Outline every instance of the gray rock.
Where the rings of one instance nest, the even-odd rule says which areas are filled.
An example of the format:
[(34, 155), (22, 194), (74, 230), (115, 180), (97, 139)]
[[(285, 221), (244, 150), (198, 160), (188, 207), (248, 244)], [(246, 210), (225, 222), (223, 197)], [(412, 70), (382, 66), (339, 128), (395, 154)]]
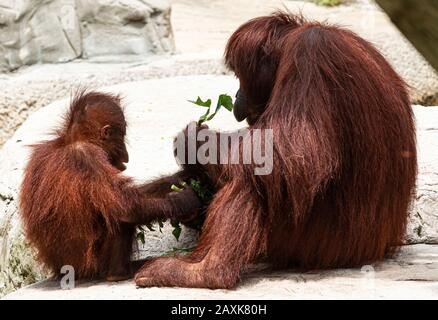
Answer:
[[(326, 20), (350, 28), (377, 45), (411, 87), (413, 104), (430, 105), (438, 105), (438, 75), (391, 23), (385, 14), (368, 0), (348, 1), (346, 5), (330, 8), (303, 1), (260, 0), (256, 2), (252, 0), (176, 0), (172, 1), (172, 26), (175, 36), (177, 55), (146, 65), (157, 58), (149, 55), (119, 54), (138, 52), (144, 47), (132, 37), (134, 21), (144, 13), (145, 3), (163, 14), (151, 14), (151, 19), (155, 22), (146, 24), (146, 28), (152, 28), (154, 32), (148, 32), (147, 43), (152, 43), (160, 53), (161, 46), (165, 52), (168, 44), (172, 44), (168, 15), (168, 1), (156, 1), (130, 2), (131, 13), (123, 9), (122, 2), (114, 1), (120, 16), (108, 16), (108, 8), (103, 1), (93, 2), (96, 8), (90, 9), (89, 2), (77, 0), (77, 10), (85, 20), (84, 25), (98, 32), (100, 36), (89, 34), (90, 40), (82, 35), (78, 45), (76, 33), (67, 32), (71, 47), (78, 48), (84, 53), (89, 52), (90, 60), (77, 60), (69, 63), (57, 65), (39, 65), (21, 69), (12, 74), (0, 74), (0, 128), (0, 146), (6, 141), (31, 112), (69, 94), (72, 86), (80, 85), (95, 87), (126, 82), (179, 75), (220, 74), (225, 72), (221, 59), (226, 42), (231, 34), (240, 24), (253, 17), (268, 14), (276, 8), (283, 8), (283, 3), (293, 12), (302, 11), (308, 18), (322, 21)], [(99, 18), (101, 14), (116, 24), (125, 21), (127, 27), (118, 25), (118, 31), (110, 37), (101, 36), (103, 22)], [(15, 16), (14, 11), (0, 8), (0, 29), (10, 18)], [(10, 57), (8, 48), (2, 46), (0, 41), (0, 65), (7, 65)], [(93, 55), (107, 52), (108, 39), (110, 39), (111, 55)], [(75, 26), (75, 19), (64, 19), (64, 24)], [(6, 32), (0, 32), (0, 39), (12, 37)], [(32, 60), (31, 47), (24, 56)], [(122, 40), (118, 32), (128, 34)], [(83, 6), (89, 10), (84, 12)]]
[(416, 199), (411, 214), (411, 219), (408, 228), (407, 241), (410, 243), (438, 243), (438, 107), (429, 108), (417, 106), (414, 109), (417, 119), (417, 136), (419, 164), (419, 173), (417, 181), (417, 190)]
[[(131, 159), (126, 174), (133, 177), (139, 182), (148, 180), (161, 174), (171, 173), (177, 170), (177, 166), (173, 158), (172, 143), (173, 136), (190, 121), (198, 119), (202, 111), (186, 101), (198, 96), (215, 98), (222, 93), (234, 94), (239, 86), (237, 80), (231, 76), (188, 76), (128, 83), (111, 87), (104, 90), (122, 94), (125, 98), (128, 127), (128, 147)], [(44, 275), (24, 241), (19, 220), (17, 206), (18, 190), (29, 152), (29, 144), (49, 138), (48, 132), (58, 124), (67, 106), (67, 99), (49, 105), (32, 114), (0, 151), (0, 230), (0, 284), (3, 283), (3, 293), (18, 287), (30, 279), (35, 280)], [(438, 218), (437, 214), (438, 194), (438, 108), (434, 107), (429, 108), (413, 107), (417, 118), (420, 169), (418, 183), (417, 199), (414, 205), (412, 220), (408, 229), (407, 243), (438, 243)], [(134, 258), (161, 255), (174, 247), (185, 248), (193, 246), (196, 240), (196, 234), (187, 229), (183, 231), (183, 239), (176, 243), (168, 226), (162, 232), (146, 232), (146, 245), (139, 244), (134, 251)], [(235, 129), (244, 125), (236, 123), (231, 113), (223, 111), (211, 123), (211, 127), (226, 130)], [(163, 94), (163, 88), (172, 88), (168, 95)]]
[(32, 112), (52, 102), (69, 95), (72, 89), (80, 86), (94, 88), (120, 83), (150, 79), (169, 77), (179, 75), (221, 74), (225, 73), (225, 68), (219, 58), (213, 58), (209, 55), (196, 55), (152, 56), (134, 59), (126, 56), (109, 56), (101, 57), (104, 61), (93, 58), (93, 62), (86, 60), (77, 60), (66, 64), (34, 65), (21, 70), (14, 74), (0, 74), (0, 129), (0, 146), (2, 146), (6, 141)]
[(165, 0), (157, 1), (123, 0), (114, 1), (108, 0), (91, 1), (87, 0), (48, 0), (44, 1), (34, 0), (24, 1), (0, 0), (0, 49), (2, 53), (0, 60), (0, 71), (13, 70), (21, 66), (40, 62), (45, 63), (56, 63), (70, 61), (79, 57), (88, 58), (105, 55), (134, 54), (138, 55), (169, 52), (174, 50), (172, 33), (170, 23), (170, 2)]
[(301, 13), (310, 20), (325, 21), (353, 30), (361, 36), (375, 44), (412, 88), (411, 93), (413, 103), (423, 105), (438, 105), (438, 74), (406, 39), (392, 23), (385, 13), (371, 0), (343, 1), (344, 5), (329, 7), (315, 5), (312, 0), (308, 1), (258, 0), (222, 0), (218, 1), (204, 0), (173, 0), (172, 5), (172, 20), (175, 33), (177, 49), (182, 52), (200, 52), (208, 50), (216, 51), (221, 54), (230, 35), (241, 24), (254, 17), (268, 14), (277, 9), (287, 8), (294, 13)]
[(155, 288), (137, 289), (132, 280), (118, 283), (98, 282), (79, 282), (75, 284), (75, 288), (70, 290), (61, 290), (59, 281), (44, 281), (17, 291), (5, 297), (6, 300), (23, 299), (51, 300), (64, 299), (81, 300), (106, 299), (125, 300), (176, 300), (185, 299), (194, 300), (205, 299), (209, 300), (274, 299), (283, 300), (312, 299), (393, 299), (412, 300), (419, 299), (434, 300), (438, 299), (438, 245), (424, 245), (404, 246), (399, 254), (394, 258), (378, 264), (366, 266), (356, 269), (343, 269), (302, 273), (294, 271), (269, 272), (257, 270), (259, 266), (255, 267), (252, 273), (243, 275), (241, 283), (233, 290), (219, 290), (176, 288)]

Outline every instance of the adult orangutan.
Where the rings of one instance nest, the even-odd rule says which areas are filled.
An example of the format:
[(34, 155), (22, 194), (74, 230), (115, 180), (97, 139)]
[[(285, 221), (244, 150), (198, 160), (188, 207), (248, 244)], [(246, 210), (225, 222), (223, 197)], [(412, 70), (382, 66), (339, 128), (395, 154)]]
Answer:
[(189, 188), (180, 193), (169, 193), (171, 185), (185, 178), (179, 175), (161, 179), (151, 184), (139, 186), (133, 184), (131, 179), (120, 174), (129, 159), (125, 144), (126, 123), (119, 97), (95, 92), (81, 92), (73, 100), (64, 125), (56, 134), (55, 139), (35, 145), (25, 172), (20, 195), (20, 207), (27, 238), (37, 250), (39, 259), (58, 277), (64, 265), (74, 266), (76, 278), (103, 278), (114, 281), (125, 279), (134, 274), (136, 264), (130, 262), (135, 225), (140, 224), (148, 224), (156, 220), (165, 218), (180, 219), (193, 214), (200, 205), (197, 195)]
[(276, 268), (292, 267), (302, 270), (360, 266), (380, 260), (394, 253), (403, 240), (410, 202), (414, 192), (417, 164), (413, 115), (405, 84), (380, 53), (368, 42), (348, 30), (316, 22), (307, 22), (303, 18), (286, 13), (277, 13), (270, 16), (256, 18), (241, 26), (230, 38), (225, 53), (226, 65), (233, 70), (240, 81), (240, 88), (234, 110), (237, 120), (247, 119), (251, 135), (257, 130), (273, 129), (273, 172), (267, 175), (254, 176), (254, 165), (234, 165), (194, 164), (191, 169), (204, 170), (216, 185), (218, 190), (208, 209), (206, 221), (197, 248), (187, 257), (160, 258), (147, 262), (136, 275), (136, 284), (140, 286), (172, 286), (218, 288), (232, 288), (238, 281), (243, 267), (253, 262), (266, 261)]

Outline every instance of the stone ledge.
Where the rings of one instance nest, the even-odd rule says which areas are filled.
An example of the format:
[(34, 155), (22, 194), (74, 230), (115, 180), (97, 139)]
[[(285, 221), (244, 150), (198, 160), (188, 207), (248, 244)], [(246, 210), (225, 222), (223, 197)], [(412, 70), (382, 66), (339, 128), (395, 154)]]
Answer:
[(395, 258), (382, 263), (360, 269), (343, 269), (320, 272), (298, 273), (292, 271), (278, 272), (258, 272), (245, 275), (240, 285), (235, 290), (220, 290), (173, 288), (157, 288), (137, 289), (132, 280), (118, 283), (92, 282), (77, 283), (76, 289), (62, 291), (59, 287), (59, 282), (47, 280), (22, 289), (8, 295), (3, 299), (66, 299), (77, 300), (100, 299), (133, 299), (137, 300), (206, 299), (214, 300), (229, 299), (410, 299), (438, 299), (438, 245), (415, 245), (403, 247), (399, 255)]

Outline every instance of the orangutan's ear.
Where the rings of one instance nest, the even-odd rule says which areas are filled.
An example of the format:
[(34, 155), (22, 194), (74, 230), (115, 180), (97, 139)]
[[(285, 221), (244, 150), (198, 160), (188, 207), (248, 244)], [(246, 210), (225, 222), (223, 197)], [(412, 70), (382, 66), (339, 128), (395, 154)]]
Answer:
[(111, 126), (109, 125), (105, 125), (105, 126), (101, 128), (101, 130), (100, 135), (102, 140), (108, 140), (110, 135)]

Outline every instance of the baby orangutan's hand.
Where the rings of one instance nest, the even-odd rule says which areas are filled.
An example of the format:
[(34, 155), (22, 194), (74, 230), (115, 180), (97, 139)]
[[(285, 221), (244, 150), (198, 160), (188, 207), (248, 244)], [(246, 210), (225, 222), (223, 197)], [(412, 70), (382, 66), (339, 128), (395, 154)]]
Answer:
[(190, 221), (197, 217), (200, 213), (203, 205), (196, 193), (195, 193), (191, 187), (187, 187), (178, 192), (169, 192), (168, 197), (172, 203), (178, 203), (178, 207), (175, 207), (172, 211), (172, 216), (168, 217), (173, 221), (179, 221), (184, 223), (186, 221)]

